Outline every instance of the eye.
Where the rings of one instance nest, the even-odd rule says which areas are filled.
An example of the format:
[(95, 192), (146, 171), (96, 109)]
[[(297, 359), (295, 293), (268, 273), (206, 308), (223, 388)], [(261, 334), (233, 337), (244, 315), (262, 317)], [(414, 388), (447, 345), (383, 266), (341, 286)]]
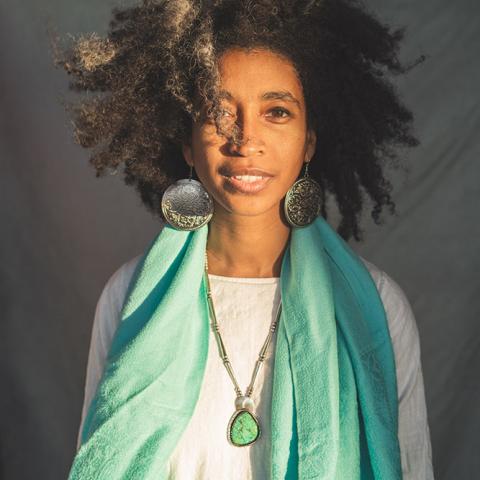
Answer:
[(235, 114), (230, 111), (231, 110), (226, 109), (222, 109), (220, 113), (219, 121), (220, 119), (220, 121), (226, 123), (224, 124), (229, 124), (233, 122), (234, 120)]
[(287, 118), (291, 115), (289, 111), (284, 108), (280, 107), (276, 107), (270, 110), (270, 112), (276, 113), (272, 116), (275, 118)]
[(222, 116), (226, 116), (231, 115), (231, 112), (229, 110), (225, 109), (223, 109), (221, 113), (222, 113)]
[[(207, 116), (207, 112), (205, 108), (202, 111), (202, 116), (204, 123), (213, 124), (214, 124), (214, 116), (211, 111), (209, 116), (208, 114)], [(232, 114), (227, 108), (223, 107), (220, 111), (219, 114), (219, 118), (223, 118), (231, 116)]]

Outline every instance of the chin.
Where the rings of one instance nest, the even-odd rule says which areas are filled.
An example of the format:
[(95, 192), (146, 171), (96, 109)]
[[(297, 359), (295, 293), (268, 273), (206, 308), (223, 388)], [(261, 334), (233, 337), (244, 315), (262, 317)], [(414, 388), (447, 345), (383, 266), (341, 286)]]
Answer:
[(220, 203), (216, 203), (215, 208), (222, 210), (231, 215), (250, 217), (260, 216), (268, 213), (278, 215), (280, 208), (280, 203), (275, 201), (257, 198), (250, 196), (250, 198), (236, 196), (233, 198), (222, 199)]

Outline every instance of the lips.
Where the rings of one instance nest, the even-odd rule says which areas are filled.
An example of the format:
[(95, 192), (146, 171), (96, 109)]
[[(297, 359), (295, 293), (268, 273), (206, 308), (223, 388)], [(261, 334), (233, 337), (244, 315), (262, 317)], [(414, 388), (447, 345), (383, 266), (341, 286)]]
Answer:
[(222, 169), (221, 168), (220, 173), (224, 176), (228, 177), (239, 176), (251, 176), (268, 177), (272, 177), (272, 174), (262, 169), (249, 167), (226, 167)]
[(245, 193), (256, 193), (264, 189), (272, 177), (256, 177), (259, 179), (251, 180), (245, 180), (241, 178), (233, 176), (234, 177), (226, 177), (226, 184), (238, 192)]
[(259, 168), (235, 167), (224, 169), (221, 173), (226, 179), (226, 186), (235, 191), (243, 193), (257, 193), (264, 189), (273, 177), (271, 173)]

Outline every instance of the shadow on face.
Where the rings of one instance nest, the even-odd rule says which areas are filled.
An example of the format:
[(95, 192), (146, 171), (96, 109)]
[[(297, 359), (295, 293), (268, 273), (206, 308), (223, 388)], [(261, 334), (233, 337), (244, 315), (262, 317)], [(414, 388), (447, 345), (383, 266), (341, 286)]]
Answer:
[(262, 48), (250, 51), (235, 48), (226, 51), (219, 59), (220, 91), (222, 114), (221, 122), (222, 128), (238, 130), (240, 142), (230, 142), (226, 136), (217, 134), (214, 120), (203, 115), (193, 124), (191, 145), (183, 145), (183, 152), (186, 162), (194, 167), (199, 179), (214, 199), (216, 214), (248, 216), (267, 215), (279, 215), (280, 205), (287, 191), (298, 177), (304, 163), (310, 161), (315, 151), (315, 132), (307, 131), (306, 108), (302, 85), (293, 64), (284, 56)]

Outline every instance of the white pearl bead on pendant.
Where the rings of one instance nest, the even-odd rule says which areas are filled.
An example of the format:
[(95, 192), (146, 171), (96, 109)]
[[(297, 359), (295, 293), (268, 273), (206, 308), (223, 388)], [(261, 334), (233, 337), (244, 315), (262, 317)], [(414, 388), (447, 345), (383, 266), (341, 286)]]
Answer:
[(252, 399), (250, 397), (246, 396), (238, 396), (235, 400), (235, 406), (236, 410), (242, 409), (246, 409), (250, 411), (253, 411), (254, 407), (254, 403)]

